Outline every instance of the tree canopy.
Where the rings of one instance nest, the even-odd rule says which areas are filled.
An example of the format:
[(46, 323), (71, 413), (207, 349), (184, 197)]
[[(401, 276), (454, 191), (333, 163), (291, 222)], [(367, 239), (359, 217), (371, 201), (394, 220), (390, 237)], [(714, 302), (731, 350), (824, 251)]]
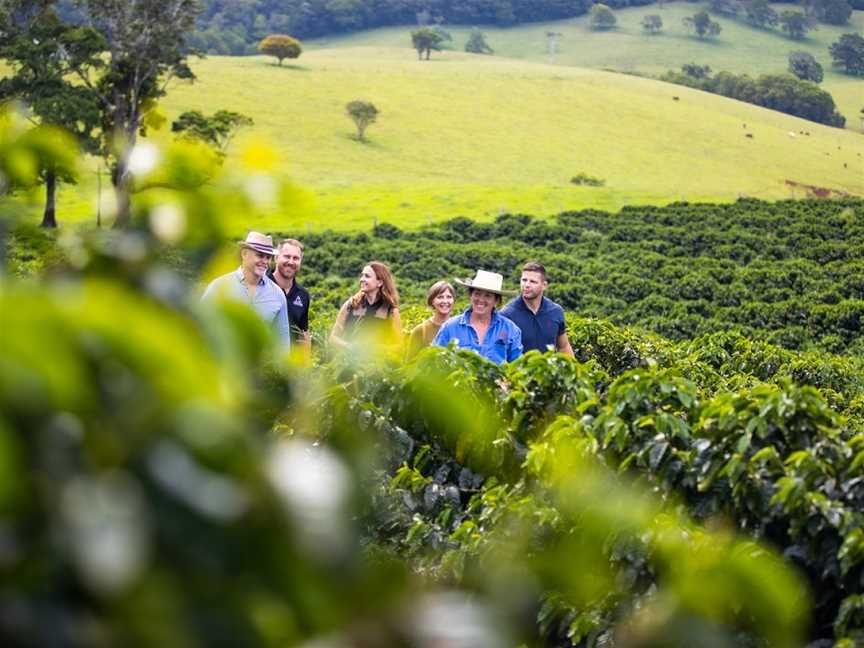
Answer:
[(263, 54), (277, 58), (280, 67), (285, 58), (293, 59), (298, 58), (302, 52), (302, 44), (296, 39), (288, 35), (282, 34), (271, 34), (266, 37), (259, 43), (258, 50)]
[(411, 32), (411, 39), (413, 47), (417, 51), (419, 60), (423, 59), (425, 53), (425, 59), (429, 60), (432, 51), (440, 51), (444, 38), (437, 30), (427, 27), (423, 27)]
[(858, 34), (853, 33), (844, 34), (834, 43), (829, 47), (829, 51), (833, 60), (834, 65), (841, 67), (845, 70), (847, 74), (858, 76), (864, 76), (864, 37)]

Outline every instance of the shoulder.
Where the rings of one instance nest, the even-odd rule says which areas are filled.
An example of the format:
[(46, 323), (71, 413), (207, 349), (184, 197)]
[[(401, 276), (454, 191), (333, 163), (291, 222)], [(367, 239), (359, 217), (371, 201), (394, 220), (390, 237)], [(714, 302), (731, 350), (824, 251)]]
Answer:
[(428, 319), (412, 328), (409, 335), (413, 338), (418, 337), (422, 337), (428, 329), (427, 325), (428, 323)]
[(507, 313), (515, 311), (517, 307), (517, 301), (521, 300), (521, 297), (517, 297), (512, 299), (500, 309), (500, 313), (506, 316)]
[(302, 296), (306, 297), (307, 299), (307, 303), (310, 296), (308, 290), (304, 287), (296, 282), (296, 279), (295, 282), (295, 290)]
[(544, 309), (551, 313), (554, 313), (563, 315), (564, 311), (563, 307), (550, 299), (544, 297)]
[(506, 316), (505, 314), (498, 312), (496, 314), (500, 320), (501, 326), (508, 331), (512, 333), (517, 332), (521, 335), (521, 330), (518, 325)]
[(264, 280), (265, 284), (270, 292), (277, 296), (278, 300), (287, 305), (286, 295), (280, 286), (268, 276), (265, 275)]
[(461, 318), (461, 314), (456, 316), (452, 316), (441, 325), (439, 332), (450, 331), (460, 326)]
[(234, 271), (217, 277), (211, 280), (208, 284), (205, 290), (205, 296), (212, 292), (232, 283), (232, 280), (236, 281), (236, 276)]

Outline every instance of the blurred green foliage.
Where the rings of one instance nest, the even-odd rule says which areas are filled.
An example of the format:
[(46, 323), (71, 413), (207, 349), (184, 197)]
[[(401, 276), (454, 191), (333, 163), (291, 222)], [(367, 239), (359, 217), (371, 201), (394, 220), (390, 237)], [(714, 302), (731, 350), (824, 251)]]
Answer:
[[(61, 259), (47, 273), (22, 279), (20, 242), (30, 240), (7, 209), (9, 263), (0, 280), (0, 630), (4, 645), (130, 645), (583, 646), (800, 645), (807, 638), (855, 642), (862, 636), (862, 392), (860, 360), (788, 351), (737, 333), (714, 333), (694, 341), (675, 342), (589, 318), (569, 323), (579, 359), (532, 353), (502, 368), (468, 352), (429, 348), (404, 367), (386, 358), (357, 364), (355, 355), (310, 367), (281, 355), (253, 311), (240, 304), (199, 305), (195, 283), (222, 251), (222, 218), (236, 209), (262, 209), (261, 188), (287, 210), (299, 193), (265, 172), (266, 151), (251, 152), (248, 174), (221, 175), (212, 159), (187, 144), (153, 152), (154, 170), (137, 178), (130, 231), (66, 233), (57, 242)], [(0, 169), (10, 151), (31, 150), (23, 134), (5, 130), (0, 138)], [(356, 239), (334, 237), (333, 243), (359, 257)], [(392, 243), (403, 234), (382, 228), (380, 240)], [(505, 263), (492, 243), (484, 259)], [(335, 297), (348, 284), (326, 278)], [(346, 276), (358, 270), (346, 253)]]

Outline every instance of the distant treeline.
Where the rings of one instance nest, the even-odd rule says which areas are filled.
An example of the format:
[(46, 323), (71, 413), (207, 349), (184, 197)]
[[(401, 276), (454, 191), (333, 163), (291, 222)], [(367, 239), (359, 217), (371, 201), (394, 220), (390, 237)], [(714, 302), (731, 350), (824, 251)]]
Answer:
[[(585, 15), (595, 0), (201, 0), (202, 10), (191, 44), (201, 51), (216, 54), (244, 55), (257, 53), (257, 43), (270, 33), (284, 33), (302, 39), (396, 25), (436, 24), (509, 26), (521, 23), (562, 19)], [(800, 7), (815, 17), (819, 16), (823, 5), (842, 4), (848, 8), (864, 10), (864, 0), (801, 0)], [(75, 0), (60, 0), (61, 13), (65, 18), (82, 19), (81, 11)], [(654, 4), (654, 0), (607, 0), (604, 4), (614, 9)]]
[[(659, 78), (664, 81), (683, 85), (767, 108), (827, 125), (841, 128), (845, 127), (845, 117), (838, 113), (832, 96), (813, 82), (800, 80), (789, 74), (762, 75), (756, 78), (752, 78), (746, 74), (736, 74), (723, 71), (711, 76), (710, 69), (685, 64), (681, 72), (670, 71)], [(687, 70), (704, 70), (702, 74), (695, 75)]]
[[(593, 4), (591, 0), (205, 0), (205, 9), (199, 21), (200, 27), (193, 40), (198, 48), (215, 53), (242, 54), (254, 52), (256, 42), (269, 33), (288, 33), (300, 39), (393, 25), (408, 25), (420, 22), (473, 25), (498, 25), (503, 26), (532, 21), (553, 20), (584, 15)], [(652, 0), (616, 0), (607, 4), (616, 8), (650, 4)]]

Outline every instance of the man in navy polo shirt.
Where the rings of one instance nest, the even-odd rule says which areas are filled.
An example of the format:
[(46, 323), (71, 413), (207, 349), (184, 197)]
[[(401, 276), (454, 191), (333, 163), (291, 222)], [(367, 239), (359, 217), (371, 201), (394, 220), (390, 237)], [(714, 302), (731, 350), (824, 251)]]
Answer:
[(515, 298), (502, 309), (501, 314), (514, 322), (521, 329), (524, 352), (535, 349), (541, 352), (552, 350), (574, 357), (574, 353), (567, 337), (564, 312), (561, 306), (545, 297), (544, 293), (548, 285), (545, 267), (538, 262), (530, 262), (523, 265), (520, 283), (521, 296)]
[(296, 343), (308, 350), (310, 346), (309, 325), (308, 321), (310, 302), (309, 292), (297, 282), (297, 275), (302, 264), (304, 249), (303, 243), (295, 239), (284, 239), (276, 250), (276, 259), (275, 268), (268, 271), (268, 277), (282, 289), (285, 295), (292, 342)]

